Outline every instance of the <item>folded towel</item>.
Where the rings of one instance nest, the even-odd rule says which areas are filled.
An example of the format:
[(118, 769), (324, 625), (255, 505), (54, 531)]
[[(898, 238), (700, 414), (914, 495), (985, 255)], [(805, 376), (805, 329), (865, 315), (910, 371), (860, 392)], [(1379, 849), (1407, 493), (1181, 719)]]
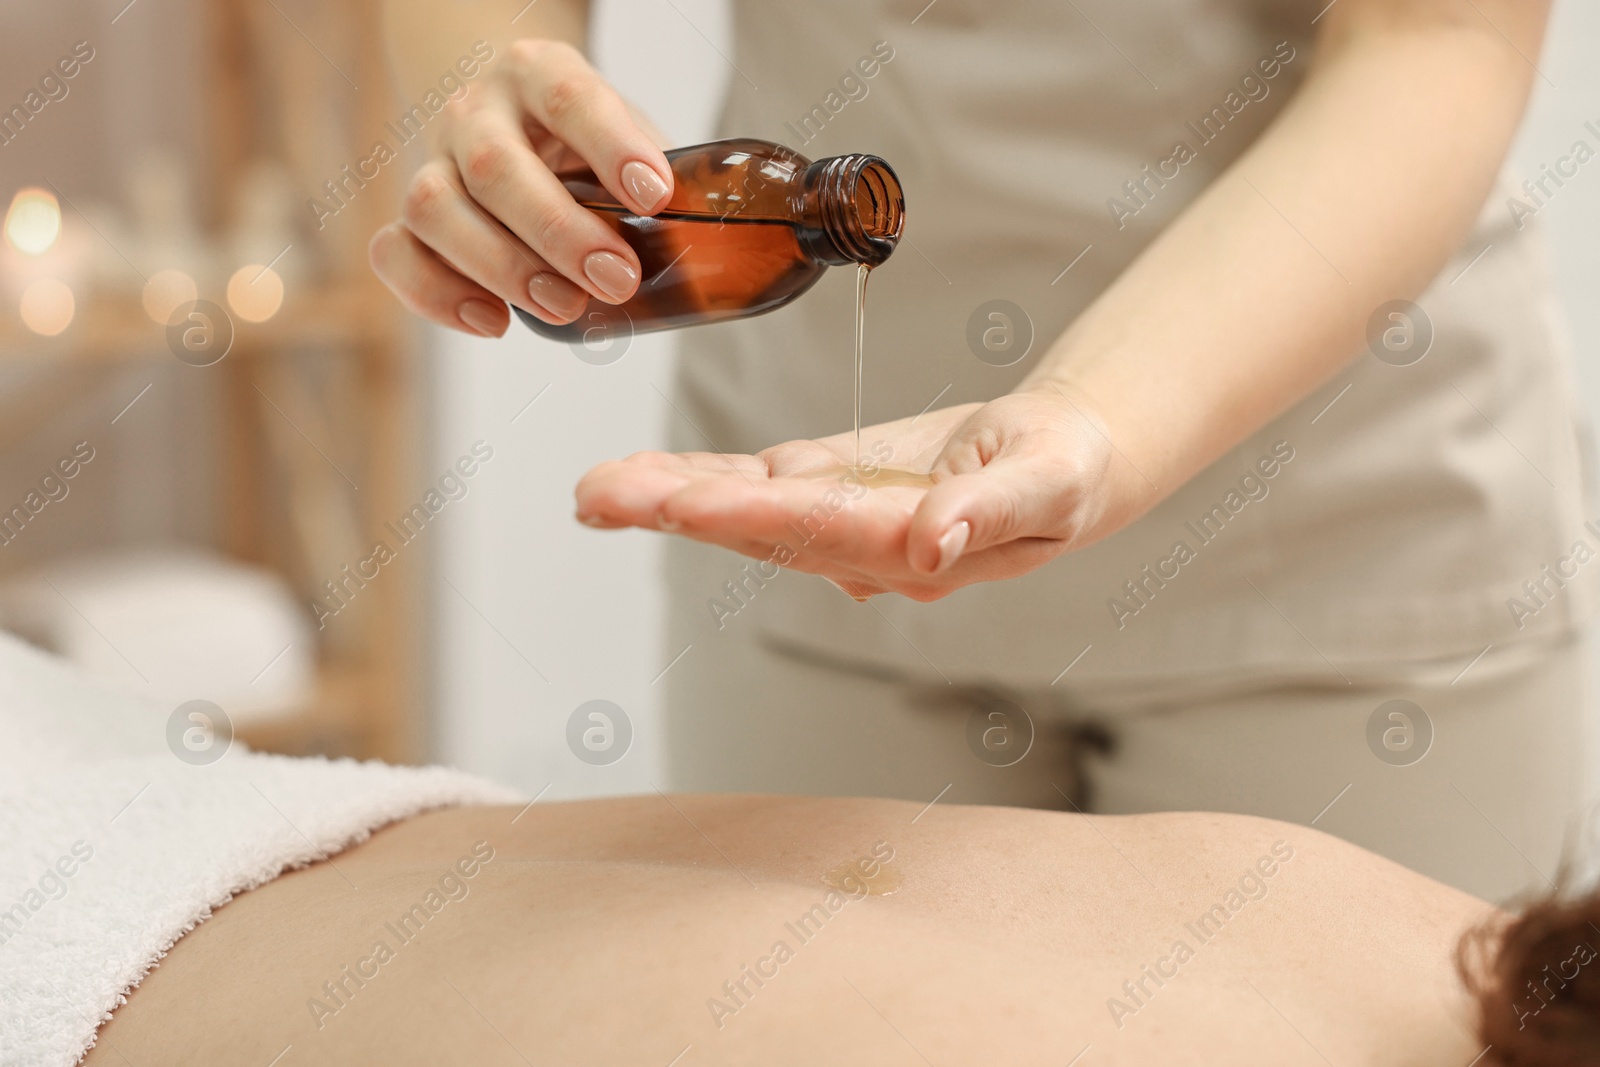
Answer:
[(212, 763), (180, 759), (181, 741), (168, 742), (172, 711), (108, 688), (8, 636), (0, 635), (0, 1064), (4, 1067), (71, 1067), (93, 1044), (98, 1027), (175, 942), (233, 896), (365, 839), (377, 828), (426, 810), (458, 804), (515, 803), (515, 792), (446, 768), (402, 768), (348, 760), (294, 759), (247, 752), (236, 744)]

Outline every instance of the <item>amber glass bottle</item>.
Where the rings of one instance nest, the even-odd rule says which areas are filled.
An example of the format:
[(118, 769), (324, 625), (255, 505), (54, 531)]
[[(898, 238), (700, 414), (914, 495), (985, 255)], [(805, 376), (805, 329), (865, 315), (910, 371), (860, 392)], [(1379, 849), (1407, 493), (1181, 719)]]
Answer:
[(594, 330), (651, 331), (755, 315), (786, 305), (814, 284), (829, 266), (855, 263), (876, 267), (893, 253), (904, 227), (904, 201), (899, 183), (888, 163), (872, 155), (850, 154), (813, 162), (783, 146), (757, 139), (730, 139), (666, 152), (675, 177), (674, 191), (666, 206), (653, 217), (639, 217), (618, 202), (588, 170), (565, 172), (560, 177), (578, 202), (598, 215), (631, 245), (640, 259), (643, 279), (635, 296), (620, 306), (592, 299), (574, 323), (553, 327), (516, 308), (523, 321), (540, 335), (577, 342)]

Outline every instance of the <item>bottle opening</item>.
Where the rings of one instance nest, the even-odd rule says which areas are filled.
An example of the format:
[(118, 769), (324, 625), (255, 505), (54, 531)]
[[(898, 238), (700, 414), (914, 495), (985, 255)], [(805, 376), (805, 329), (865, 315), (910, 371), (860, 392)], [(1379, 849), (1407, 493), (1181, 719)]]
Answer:
[(895, 249), (903, 231), (905, 212), (903, 193), (893, 169), (881, 158), (864, 154), (852, 154), (823, 160), (811, 165), (808, 181), (817, 191), (822, 224), (829, 244), (842, 262), (854, 262), (876, 267), (886, 261)]
[(874, 159), (862, 168), (856, 187), (856, 206), (861, 225), (868, 237), (898, 243), (902, 232), (904, 220), (904, 202), (898, 182), (887, 164)]

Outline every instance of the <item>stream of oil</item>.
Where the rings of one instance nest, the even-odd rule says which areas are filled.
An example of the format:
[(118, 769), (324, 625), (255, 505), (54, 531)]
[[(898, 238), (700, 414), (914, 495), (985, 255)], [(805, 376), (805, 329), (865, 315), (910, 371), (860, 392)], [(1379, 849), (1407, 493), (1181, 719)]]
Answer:
[(864, 315), (866, 290), (871, 267), (864, 263), (859, 263), (857, 274), (855, 317), (855, 377), (854, 400), (854, 456), (852, 466), (859, 471), (861, 464), (861, 440), (864, 352)]
[(813, 472), (812, 476), (820, 478), (836, 478), (853, 475), (872, 488), (901, 487), (929, 488), (934, 484), (929, 474), (874, 465), (863, 466), (861, 460), (862, 401), (863, 393), (865, 310), (865, 300), (870, 266), (858, 263), (856, 293), (855, 322), (855, 353), (853, 462), (849, 465), (842, 465)]
[[(855, 318), (855, 365), (853, 462), (849, 465), (838, 465), (810, 472), (807, 476), (820, 479), (837, 479), (855, 477), (870, 488), (907, 487), (927, 489), (934, 485), (931, 474), (875, 465), (863, 466), (861, 460), (862, 403), (864, 356), (865, 295), (870, 267), (858, 263)], [(869, 598), (835, 581), (837, 586), (858, 602), (866, 602)], [(891, 885), (880, 891), (891, 892), (899, 886), (897, 876)]]

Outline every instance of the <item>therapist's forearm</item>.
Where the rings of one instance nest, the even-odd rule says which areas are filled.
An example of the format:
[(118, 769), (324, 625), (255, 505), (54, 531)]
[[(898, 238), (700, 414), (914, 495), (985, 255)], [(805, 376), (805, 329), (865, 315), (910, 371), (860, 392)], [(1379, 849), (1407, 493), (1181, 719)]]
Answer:
[(521, 0), (384, 0), (383, 16), (385, 40), (401, 89), (409, 93), (433, 88), (441, 70), (449, 70), (472, 43), (486, 40), (500, 55), (512, 41), (526, 37), (566, 41), (581, 49), (585, 49), (590, 5), (588, 0)]
[(1134, 469), (1119, 475), (1126, 521), (1147, 509), (1233, 446), (1308, 394), (1364, 348), (1367, 319), (1385, 301), (1419, 295), (1467, 236), (1497, 174), (1526, 103), (1538, 49), (1548, 7), (1540, 0), (1478, 0), (1474, 3), (1344, 0), (1330, 10), (1307, 81), (1273, 126), (1136, 260), (1055, 344), (1023, 387), (1065, 394), (1100, 417), (1106, 434)]

